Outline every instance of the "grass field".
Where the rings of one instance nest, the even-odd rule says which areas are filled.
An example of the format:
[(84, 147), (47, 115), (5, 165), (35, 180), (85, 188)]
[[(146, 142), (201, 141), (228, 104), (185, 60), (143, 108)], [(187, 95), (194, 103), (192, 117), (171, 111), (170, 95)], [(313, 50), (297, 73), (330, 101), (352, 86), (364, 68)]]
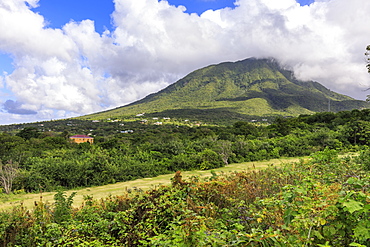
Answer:
[[(175, 174), (168, 174), (150, 178), (144, 178), (126, 182), (122, 182), (101, 186), (66, 191), (66, 195), (70, 195), (73, 191), (78, 192), (74, 198), (73, 206), (76, 207), (81, 206), (83, 201), (84, 196), (91, 196), (95, 199), (105, 198), (111, 195), (123, 195), (129, 190), (140, 189), (145, 190), (162, 185), (167, 185), (171, 183), (171, 179)], [(23, 194), (0, 197), (0, 210), (6, 210), (16, 205), (22, 204), (29, 209), (32, 209), (34, 203), (42, 200), (43, 202), (52, 203), (54, 202), (53, 198), (56, 192), (43, 192), (45, 193), (29, 194)], [(258, 169), (262, 169), (270, 165), (278, 166), (284, 163), (289, 163), (298, 162), (300, 158), (284, 158), (280, 159), (275, 159), (267, 161), (248, 162), (232, 164), (224, 167), (212, 170), (217, 173), (223, 172), (244, 171)], [(211, 170), (207, 170), (205, 171), (187, 171), (181, 173), (185, 181), (187, 177), (196, 176), (202, 177), (211, 176)]]

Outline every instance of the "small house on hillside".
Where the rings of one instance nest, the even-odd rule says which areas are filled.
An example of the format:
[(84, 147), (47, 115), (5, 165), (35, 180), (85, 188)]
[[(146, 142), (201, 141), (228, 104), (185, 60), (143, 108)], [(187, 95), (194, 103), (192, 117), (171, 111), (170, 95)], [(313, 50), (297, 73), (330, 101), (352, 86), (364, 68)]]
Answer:
[(94, 138), (86, 135), (75, 135), (68, 138), (71, 138), (69, 139), (75, 142), (76, 143), (84, 143), (86, 142), (92, 144), (94, 142)]

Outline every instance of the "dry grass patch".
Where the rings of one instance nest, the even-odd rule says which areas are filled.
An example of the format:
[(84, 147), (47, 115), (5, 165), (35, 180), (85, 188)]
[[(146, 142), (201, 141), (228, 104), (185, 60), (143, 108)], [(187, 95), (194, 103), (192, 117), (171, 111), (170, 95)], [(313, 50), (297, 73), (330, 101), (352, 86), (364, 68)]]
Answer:
[[(83, 202), (84, 196), (91, 196), (95, 199), (99, 199), (107, 197), (111, 195), (122, 195), (126, 193), (130, 190), (134, 190), (138, 189), (145, 190), (157, 187), (157, 186), (170, 184), (174, 174), (168, 174), (150, 178), (146, 178), (106, 185), (81, 189), (66, 191), (68, 197), (72, 192), (76, 191), (77, 193), (74, 199), (73, 205), (76, 207), (80, 206)], [(298, 162), (301, 158), (284, 158), (282, 159), (275, 159), (266, 161), (248, 162), (232, 164), (221, 168), (210, 170), (200, 171), (202, 170), (192, 171), (186, 171), (182, 172), (183, 179), (193, 176), (206, 177), (212, 175), (210, 171), (219, 172), (224, 172), (243, 171), (263, 169), (270, 165), (278, 166), (284, 163), (289, 163)], [(31, 209), (35, 203), (41, 200), (44, 202), (53, 203), (56, 192), (44, 192), (46, 193), (28, 194), (12, 195), (3, 200), (0, 205), (0, 210), (5, 210), (17, 205), (23, 204), (27, 208)]]

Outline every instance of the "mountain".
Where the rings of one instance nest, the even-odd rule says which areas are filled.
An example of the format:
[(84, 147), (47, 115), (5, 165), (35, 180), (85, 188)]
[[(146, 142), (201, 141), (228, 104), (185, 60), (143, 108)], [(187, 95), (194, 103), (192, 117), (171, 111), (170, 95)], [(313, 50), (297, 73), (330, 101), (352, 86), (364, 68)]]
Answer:
[(331, 91), (319, 83), (312, 81), (300, 81), (295, 78), (293, 72), (285, 69), (275, 59), (262, 59), (251, 58), (235, 62), (227, 62), (202, 68), (193, 72), (159, 92), (149, 95), (145, 98), (125, 106), (119, 107), (115, 109), (81, 117), (85, 119), (123, 118), (133, 117), (144, 112), (146, 117), (171, 117), (221, 123), (229, 123), (241, 120), (248, 120), (266, 118), (274, 118), (278, 116), (296, 116), (302, 114), (311, 114), (315, 112), (331, 111), (336, 112), (346, 110), (369, 108), (369, 103), (351, 98)]

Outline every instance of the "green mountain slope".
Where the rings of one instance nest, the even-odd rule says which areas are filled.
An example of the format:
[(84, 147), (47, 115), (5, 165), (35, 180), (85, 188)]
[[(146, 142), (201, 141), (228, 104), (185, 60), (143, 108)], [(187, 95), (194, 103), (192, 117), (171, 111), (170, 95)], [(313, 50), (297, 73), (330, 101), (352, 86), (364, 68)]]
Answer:
[(142, 113), (150, 116), (165, 117), (179, 117), (214, 122), (233, 122), (239, 120), (249, 120), (257, 118), (266, 118), (280, 116), (296, 116), (300, 114), (309, 114), (314, 112), (347, 110), (367, 108), (369, 104), (364, 101), (357, 100), (331, 91), (320, 84), (312, 81), (300, 81), (295, 79), (292, 72), (284, 69), (273, 59), (259, 59), (251, 58), (242, 61), (234, 62), (227, 62), (216, 65), (212, 65), (195, 71), (159, 92), (149, 95), (143, 99), (128, 105), (111, 110), (82, 117), (86, 119), (125, 118)]

